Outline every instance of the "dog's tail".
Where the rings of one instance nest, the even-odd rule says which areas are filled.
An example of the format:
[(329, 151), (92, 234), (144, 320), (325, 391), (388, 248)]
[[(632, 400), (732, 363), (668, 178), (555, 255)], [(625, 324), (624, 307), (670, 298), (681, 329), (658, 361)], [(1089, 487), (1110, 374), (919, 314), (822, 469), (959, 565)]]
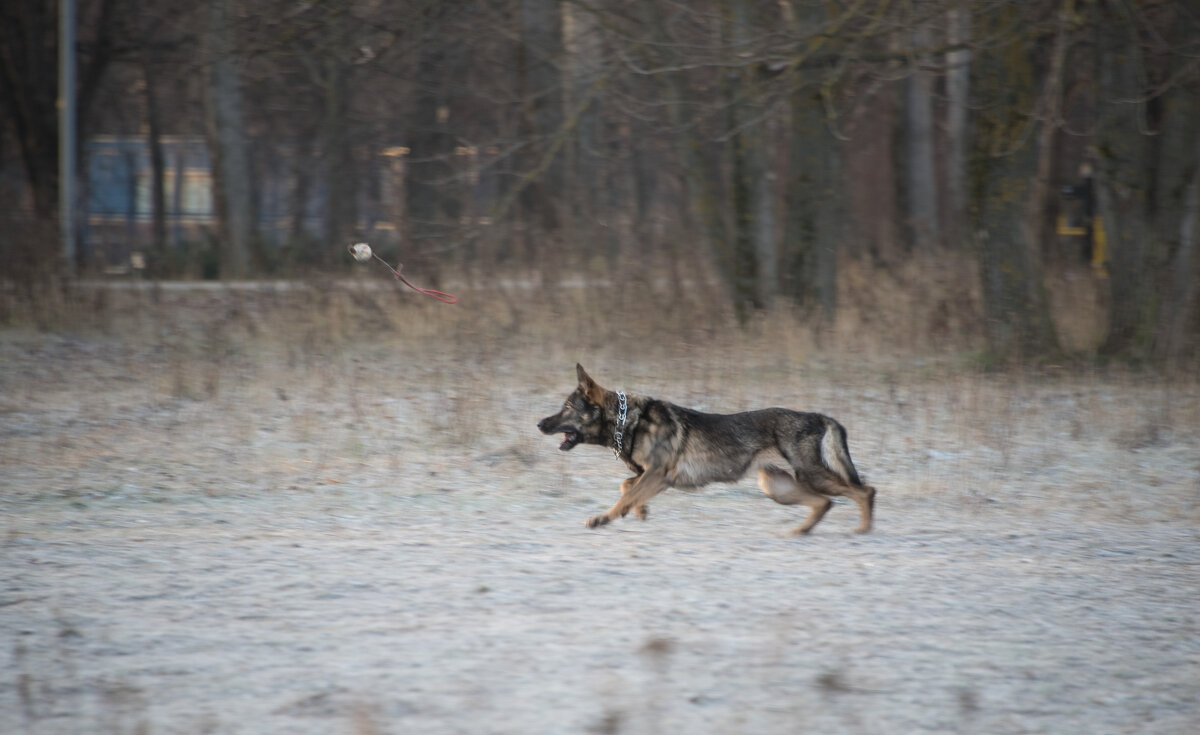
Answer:
[(846, 432), (843, 426), (834, 419), (826, 418), (825, 432), (821, 441), (821, 459), (826, 468), (838, 475), (844, 480), (852, 485), (861, 486), (862, 483), (850, 457), (847, 444)]

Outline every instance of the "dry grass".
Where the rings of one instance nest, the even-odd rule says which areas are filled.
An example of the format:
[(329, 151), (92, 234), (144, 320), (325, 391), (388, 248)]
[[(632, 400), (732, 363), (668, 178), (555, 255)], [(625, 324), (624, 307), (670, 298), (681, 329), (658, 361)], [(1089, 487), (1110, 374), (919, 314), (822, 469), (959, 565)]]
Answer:
[[(0, 343), (6, 368), (0, 376), (0, 422), (7, 434), (0, 457), (12, 493), (84, 492), (76, 479), (138, 457), (141, 464), (180, 468), (198, 464), (196, 455), (258, 458), (245, 488), (302, 484), (295, 472), (340, 463), (400, 462), (404, 446), (448, 464), (458, 457), (537, 452), (535, 431), (512, 437), (503, 426), (516, 417), (524, 431), (571, 387), (573, 362), (581, 361), (603, 382), (715, 411), (775, 404), (828, 412), (851, 427), (852, 450), (880, 484), (918, 492), (945, 491), (968, 497), (1021, 494), (1013, 479), (1048, 472), (1065, 490), (1052, 502), (1074, 504), (1069, 486), (1115, 485), (1104, 497), (1124, 514), (1148, 486), (1174, 485), (1198, 470), (1194, 444), (1200, 409), (1196, 376), (1164, 377), (1085, 365), (983, 374), (970, 367), (970, 351), (939, 349), (930, 329), (922, 340), (882, 316), (879, 330), (856, 308), (829, 329), (817, 330), (791, 312), (772, 312), (741, 328), (703, 279), (688, 286), (639, 279), (548, 287), (530, 279), (493, 279), (463, 291), (456, 307), (422, 298), (365, 273), (354, 281), (96, 290), (80, 327), (53, 333), (9, 329)], [(1141, 467), (1139, 455), (1152, 450), (1172, 460), (1168, 468)], [(907, 296), (908, 311), (938, 313), (940, 306)], [(402, 452), (381, 451), (385, 443), (398, 441)], [(231, 485), (211, 478), (211, 492)], [(950, 327), (962, 344), (965, 325)]]
[[(719, 412), (776, 404), (830, 413), (847, 425), (854, 461), (881, 491), (879, 556), (921, 553), (923, 528), (946, 526), (952, 536), (1011, 527), (1035, 536), (1049, 529), (1193, 527), (1200, 516), (1200, 380), (1194, 375), (1167, 378), (1110, 367), (1054, 367), (986, 374), (971, 367), (968, 319), (943, 321), (942, 333), (869, 310), (902, 301), (915, 321), (937, 320), (944, 307), (908, 290), (899, 276), (825, 331), (781, 310), (740, 328), (704, 277), (684, 286), (630, 275), (615, 284), (585, 278), (570, 286), (541, 285), (536, 278), (490, 279), (462, 289), (458, 306), (445, 306), (362, 273), (348, 281), (206, 288), (106, 289), (90, 292), (70, 327), (51, 332), (12, 328), (0, 334), (0, 503), (8, 549), (31, 537), (59, 538), (55, 519), (95, 507), (103, 519), (129, 504), (179, 505), (182, 519), (166, 533), (106, 520), (84, 530), (98, 547), (121, 555), (148, 535), (160, 550), (211, 539), (211, 528), (190, 526), (193, 500), (235, 501), (254, 516), (244, 538), (307, 538), (271, 528), (269, 506), (289, 507), (289, 523), (319, 527), (331, 554), (343, 544), (339, 517), (357, 507), (417, 511), (438, 498), (453, 498), (453, 513), (472, 520), (496, 512), (498, 503), (535, 517), (532, 529), (578, 522), (610, 500), (619, 476), (606, 458), (577, 451), (566, 459), (533, 426), (572, 386), (576, 360), (607, 384)], [(667, 702), (671, 667), (700, 671), (710, 655), (684, 629), (655, 628), (626, 648), (650, 688), (607, 708), (591, 722), (594, 732), (652, 732), (679, 715)], [(56, 655), (71, 667), (75, 616), (62, 610), (58, 653), (26, 654), (20, 639), (10, 666), (14, 724), (79, 723), (75, 676), (37, 666)], [(407, 716), (358, 691), (335, 689), (297, 697), (279, 716), (328, 724), (328, 712), (348, 712), (342, 732), (383, 732)], [(815, 660), (804, 681), (814, 700), (888, 696), (874, 681), (882, 675), (853, 640), (841, 655)], [(153, 705), (119, 676), (104, 678), (96, 707), (115, 732), (151, 732), (140, 713)], [(1030, 725), (1018, 715), (999, 715), (984, 689), (957, 688), (948, 717)], [(795, 672), (790, 642), (805, 626), (786, 621), (756, 655), (769, 671)], [(414, 532), (389, 519), (386, 532), (369, 523), (351, 553), (368, 555)], [(497, 582), (470, 578), (461, 600), (492, 597), (501, 608), (513, 599), (493, 594)], [(719, 491), (695, 502), (706, 518), (729, 512), (734, 500)], [(744, 715), (698, 696), (688, 707), (712, 707), (732, 728)], [(747, 644), (735, 631), (704, 645), (741, 652)], [(680, 544), (709, 559), (690, 531), (654, 543)], [(480, 565), (502, 552), (462, 544), (450, 554), (475, 554)], [(295, 508), (301, 495), (325, 508), (318, 520)], [(583, 591), (562, 596), (562, 604), (590, 604)], [(851, 730), (870, 731), (867, 716), (850, 720)], [(604, 550), (580, 547), (575, 565)], [(595, 691), (627, 691), (616, 678)], [(839, 614), (855, 615), (833, 598), (824, 601)], [(220, 677), (192, 674), (207, 684)], [(30, 608), (18, 598), (12, 612)]]

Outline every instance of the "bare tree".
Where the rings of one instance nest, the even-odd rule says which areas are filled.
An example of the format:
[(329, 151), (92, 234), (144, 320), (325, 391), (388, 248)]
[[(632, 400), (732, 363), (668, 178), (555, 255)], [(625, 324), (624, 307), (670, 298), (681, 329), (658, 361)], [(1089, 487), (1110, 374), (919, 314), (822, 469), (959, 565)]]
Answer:
[(771, 303), (778, 291), (778, 279), (772, 173), (768, 166), (766, 121), (759, 68), (745, 60), (756, 58), (750, 40), (754, 21), (752, 3), (748, 0), (730, 0), (728, 44), (732, 53), (728, 63), (737, 72), (724, 74), (722, 86), (728, 119), (733, 234), (733, 254), (735, 306), (744, 317), (748, 308), (762, 309)]
[(209, 5), (206, 18), (207, 106), (206, 127), (214, 163), (214, 193), (220, 225), (219, 253), (222, 277), (240, 278), (249, 275), (251, 239), (254, 227), (248, 151), (243, 116), (243, 105), (237, 58), (238, 45), (234, 37), (233, 0), (216, 0)]
[(966, 225), (968, 194), (967, 171), (969, 148), (969, 98), (971, 51), (969, 43), (971, 35), (971, 17), (966, 0), (959, 0), (950, 4), (946, 12), (947, 42), (951, 50), (945, 54), (946, 74), (946, 108), (947, 122), (946, 187), (948, 194), (948, 207), (947, 218), (949, 243), (958, 249), (966, 234)]
[[(786, 202), (784, 275), (785, 291), (797, 305), (816, 305), (823, 320), (828, 323), (834, 319), (837, 294), (837, 265), (843, 233), (839, 224), (840, 214), (844, 209), (841, 175), (841, 143), (834, 134), (831, 113), (838, 105), (827, 78), (836, 72), (832, 66), (800, 69), (798, 63), (792, 72), (795, 76), (790, 97), (790, 155), (785, 198)], [(809, 6), (790, 25), (797, 44), (796, 59), (807, 59), (824, 37), (825, 13), (821, 7)]]
[[(14, 0), (0, 4), (0, 108), (5, 134), (10, 134), (16, 143), (38, 226), (44, 230), (57, 230), (58, 189), (58, 65), (57, 4), (40, 0)], [(123, 7), (118, 0), (92, 0), (79, 3), (77, 14), (79, 24), (78, 43), (77, 106), (79, 146), (93, 128), (96, 94), (107, 71), (118, 54), (114, 41)], [(37, 237), (4, 237), (0, 242), (8, 253), (12, 267), (10, 274), (41, 274), (57, 260), (52, 257), (53, 251), (40, 246), (48, 233), (43, 231)]]
[(910, 30), (912, 55), (911, 69), (905, 83), (904, 168), (905, 180), (904, 199), (912, 242), (919, 251), (928, 252), (941, 245), (940, 218), (937, 179), (935, 168), (935, 139), (933, 87), (935, 79), (928, 67), (933, 46), (933, 35), (930, 3), (918, 3), (917, 8), (920, 16), (913, 18)]
[(1110, 254), (1111, 309), (1103, 353), (1138, 358), (1177, 352), (1193, 314), (1196, 272), (1194, 260), (1195, 176), (1200, 166), (1200, 148), (1195, 131), (1200, 70), (1194, 60), (1200, 41), (1200, 16), (1174, 4), (1153, 4), (1143, 7), (1105, 0), (1091, 7), (1090, 22), (1094, 35), (1097, 118), (1095, 141), (1098, 203)]
[(559, 137), (566, 134), (564, 108), (562, 13), (559, 0), (519, 0), (520, 50), (521, 81), (523, 89), (523, 129), (528, 155), (524, 157), (526, 172), (538, 171), (537, 176), (524, 182), (521, 197), (524, 213), (546, 231), (555, 232), (561, 228), (563, 213), (557, 193), (563, 191), (565, 182), (562, 157), (556, 154), (564, 141)]
[[(163, 142), (169, 120), (167, 104), (178, 103), (178, 96), (170, 88), (173, 83), (178, 83), (178, 60), (169, 57), (181, 53), (179, 48), (190, 46), (190, 41), (177, 31), (188, 11), (177, 3), (161, 3), (151, 12), (144, 12), (136, 21), (136, 49), (131, 60), (136, 67), (143, 91), (143, 115), (151, 173), (149, 190), (152, 222), (148, 272), (153, 277), (164, 276), (168, 254), (168, 194), (167, 160)], [(175, 191), (175, 196), (181, 196), (181, 181)]]
[[(999, 359), (1035, 357), (1055, 353), (1058, 345), (1044, 290), (1041, 255), (1037, 235), (1039, 229), (1030, 225), (1029, 214), (1044, 194), (1034, 183), (1042, 150), (1036, 145), (1034, 131), (1049, 123), (1036, 115), (1037, 99), (1055, 93), (1054, 85), (1043, 78), (1040, 90), (1021, 83), (1034, 78), (1035, 51), (1014, 33), (1005, 44), (977, 53), (974, 66), (976, 95), (989, 103), (977, 118), (971, 182), (973, 228), (980, 266), (986, 333), (991, 352)], [(1030, 21), (1007, 7), (994, 19), (1013, 28)]]
[[(975, 245), (989, 346), (1000, 357), (1037, 357), (1058, 351), (1046, 293), (1057, 273), (1044, 270), (1060, 178), (1090, 153), (1109, 252), (1109, 329), (1103, 352), (1123, 356), (1176, 356), (1191, 349), (1198, 327), (1195, 281), (1200, 141), (1194, 133), (1200, 85), (1200, 20), (1186, 3), (1058, 0), (919, 0), (903, 3), (719, 0), (629, 3), (606, 0), (509, 0), (332, 4), (220, 0), (193, 11), (198, 22), (173, 27), (166, 19), (189, 10), (169, 3), (152, 11), (117, 0), (81, 0), (81, 122), (105, 121), (105, 132), (131, 131), (131, 119), (149, 129), (154, 250), (162, 255), (170, 179), (157, 141), (205, 117), (220, 215), (223, 275), (250, 274), (259, 196), (288, 202), (294, 242), (319, 233), (320, 248), (285, 248), (263, 256), (328, 264), (354, 229), (384, 209), (409, 257), (508, 258), (513, 265), (534, 264), (561, 253), (571, 258), (632, 252), (660, 254), (677, 274), (702, 257), (721, 275), (730, 304), (743, 320), (779, 297), (817, 307), (825, 320), (836, 314), (839, 260), (870, 256), (874, 267), (889, 268), (901, 254), (896, 234), (906, 229), (917, 251), (960, 241)], [(56, 202), (51, 5), (14, 0), (0, 10), (0, 90), (5, 138), (20, 155), (29, 198), (39, 218), (52, 223)], [(102, 118), (88, 114), (89, 95), (106, 94)], [(194, 44), (194, 54), (169, 51), (176, 40)], [(93, 85), (115, 63), (106, 86)], [(117, 98), (138, 80), (138, 94)]]

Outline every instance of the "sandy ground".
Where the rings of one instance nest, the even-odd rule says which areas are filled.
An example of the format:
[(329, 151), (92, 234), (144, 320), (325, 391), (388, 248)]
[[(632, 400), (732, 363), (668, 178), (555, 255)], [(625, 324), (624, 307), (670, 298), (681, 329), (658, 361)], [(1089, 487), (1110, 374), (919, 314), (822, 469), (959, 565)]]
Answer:
[(803, 514), (763, 499), (751, 482), (659, 496), (646, 523), (631, 519), (591, 532), (582, 523), (614, 500), (623, 469), (601, 449), (582, 447), (566, 455), (533, 428), (573, 385), (572, 357), (551, 348), (529, 361), (527, 345), (460, 346), (445, 355), (394, 345), (252, 354), (233, 341), (194, 345), (166, 332), (146, 345), (108, 336), (5, 335), (0, 343), (0, 728), (5, 733), (895, 733), (1194, 733), (1200, 728), (1200, 395), (1195, 380), (1169, 383), (1117, 376), (1019, 378), (941, 371), (919, 364), (846, 370), (816, 361), (802, 370), (770, 363), (626, 361), (600, 351), (588, 365), (601, 382), (716, 411), (778, 404), (835, 414), (848, 428), (854, 461), (880, 492), (875, 533), (855, 536), (856, 509), (839, 503), (809, 538), (788, 536)]

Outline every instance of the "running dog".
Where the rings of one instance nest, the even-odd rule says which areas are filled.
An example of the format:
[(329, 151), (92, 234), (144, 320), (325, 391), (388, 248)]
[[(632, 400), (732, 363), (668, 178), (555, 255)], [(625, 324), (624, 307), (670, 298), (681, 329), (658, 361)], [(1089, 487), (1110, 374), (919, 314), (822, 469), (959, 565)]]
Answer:
[(871, 531), (876, 489), (862, 482), (849, 455), (844, 427), (832, 418), (819, 414), (774, 408), (731, 414), (703, 413), (656, 399), (602, 388), (577, 364), (578, 385), (558, 412), (541, 420), (537, 425), (542, 434), (564, 434), (558, 449), (567, 452), (580, 443), (608, 447), (635, 474), (621, 483), (621, 498), (606, 512), (588, 519), (586, 527), (597, 528), (633, 512), (644, 520), (648, 501), (667, 488), (696, 489), (715, 482), (734, 483), (756, 470), (760, 489), (775, 502), (785, 505), (801, 504), (810, 507), (809, 516), (793, 533), (806, 534), (825, 516), (832, 504), (830, 496), (847, 496), (859, 506), (860, 520), (856, 533)]

